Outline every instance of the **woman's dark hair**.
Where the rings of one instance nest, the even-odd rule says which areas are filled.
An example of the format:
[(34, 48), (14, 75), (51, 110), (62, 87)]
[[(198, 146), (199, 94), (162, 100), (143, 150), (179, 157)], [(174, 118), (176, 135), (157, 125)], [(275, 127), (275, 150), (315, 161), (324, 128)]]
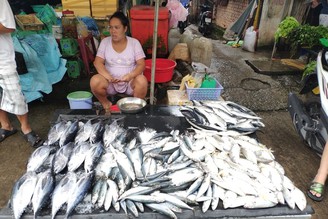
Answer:
[(112, 18), (116, 18), (119, 19), (124, 27), (128, 27), (129, 25), (129, 21), (128, 19), (123, 12), (119, 11), (117, 11), (110, 17), (109, 22)]

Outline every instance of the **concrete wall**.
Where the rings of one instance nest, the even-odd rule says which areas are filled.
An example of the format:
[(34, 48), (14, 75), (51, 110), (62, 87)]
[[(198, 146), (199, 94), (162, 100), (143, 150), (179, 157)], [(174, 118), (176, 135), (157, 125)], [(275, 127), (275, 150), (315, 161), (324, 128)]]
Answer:
[(258, 38), (258, 45), (259, 47), (274, 44), (274, 34), (277, 29), (278, 26), (282, 19), (287, 15), (290, 8), (289, 6), (290, 6), (291, 1), (289, 0), (274, 0), (270, 1), (264, 1), (264, 3), (262, 9), (261, 18), (259, 27)]

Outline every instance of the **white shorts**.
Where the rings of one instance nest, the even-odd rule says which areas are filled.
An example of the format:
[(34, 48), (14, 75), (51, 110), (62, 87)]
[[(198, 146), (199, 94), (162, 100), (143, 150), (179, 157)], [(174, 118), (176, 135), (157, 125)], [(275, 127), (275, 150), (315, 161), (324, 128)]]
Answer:
[(11, 74), (5, 75), (0, 75), (0, 96), (1, 100), (0, 105), (0, 109), (12, 114), (19, 115), (23, 115), (27, 113), (28, 111), (28, 106), (26, 102), (26, 100), (21, 90), (21, 87), (19, 83), (19, 76), (16, 71)]

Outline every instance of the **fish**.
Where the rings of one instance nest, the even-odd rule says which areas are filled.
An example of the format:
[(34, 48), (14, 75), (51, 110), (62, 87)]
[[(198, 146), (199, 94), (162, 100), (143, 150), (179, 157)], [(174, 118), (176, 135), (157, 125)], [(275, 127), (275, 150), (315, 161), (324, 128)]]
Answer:
[(52, 153), (56, 150), (55, 147), (44, 145), (42, 146), (38, 147), (31, 155), (28, 160), (27, 167), (27, 172), (34, 171), (32, 172), (37, 172), (38, 170), (44, 163), (51, 153)]
[(78, 169), (81, 166), (85, 159), (87, 154), (91, 147), (91, 145), (87, 142), (82, 142), (74, 147), (70, 158), (68, 162), (68, 171), (74, 171)]
[(103, 141), (104, 145), (106, 148), (110, 146), (109, 145), (113, 143), (117, 136), (124, 132), (124, 129), (119, 125), (117, 120), (114, 120), (111, 124), (107, 124), (105, 125), (105, 129), (103, 135)]
[(57, 174), (61, 172), (67, 165), (73, 150), (74, 146), (75, 146), (73, 142), (70, 142), (60, 148), (58, 150), (55, 154), (54, 160), (53, 163), (53, 169), (55, 174)]
[(18, 179), (15, 183), (12, 190), (10, 204), (15, 219), (20, 219), (25, 210), (31, 201), (33, 195), (34, 189), (36, 185), (38, 180), (37, 175), (34, 171), (28, 171)]
[(204, 181), (203, 179), (202, 183), (197, 191), (197, 195), (196, 198), (198, 198), (205, 194), (205, 193), (208, 189), (210, 187), (211, 181), (211, 176), (210, 174), (206, 174), (204, 177)]
[(149, 194), (159, 188), (158, 186), (150, 187), (152, 186), (140, 186), (132, 188), (131, 188), (119, 196), (118, 200), (123, 200), (132, 195), (138, 195)]
[(300, 209), (299, 210), (303, 211), (306, 207), (307, 203), (306, 198), (304, 194), (299, 188), (295, 187), (294, 188), (291, 192), (291, 194), (293, 198), (295, 201), (296, 206)]
[(135, 195), (130, 195), (125, 198), (133, 201), (135, 201), (145, 203), (145, 204), (150, 203), (160, 203), (165, 202), (165, 198), (163, 197), (156, 196), (150, 195), (137, 195), (133, 194)]
[(134, 173), (135, 171), (136, 178), (142, 178), (143, 176), (142, 168), (143, 164), (143, 155), (142, 151), (140, 147), (136, 147), (132, 149), (131, 150), (131, 161), (133, 165)]
[(74, 187), (77, 182), (77, 175), (73, 172), (68, 172), (59, 182), (55, 187), (55, 188), (52, 195), (51, 202), (51, 207), (52, 205), (51, 212), (51, 219), (55, 219), (57, 213), (60, 209), (67, 201)]
[(104, 182), (102, 183), (101, 184), (100, 189), (98, 195), (99, 195), (97, 201), (97, 205), (100, 209), (104, 204), (105, 200), (107, 191), (108, 189), (108, 185), (105, 179), (100, 179)]
[(59, 142), (59, 146), (61, 147), (66, 144), (73, 141), (74, 142), (76, 135), (78, 131), (78, 120), (75, 120), (69, 124), (68, 123), (66, 128), (60, 137)]
[(95, 168), (95, 175), (98, 177), (105, 177), (109, 178), (111, 174), (112, 168), (117, 167), (115, 160), (114, 155), (109, 151), (104, 150), (104, 151), (98, 163)]
[(134, 202), (134, 203), (139, 211), (142, 212), (144, 212), (144, 208), (143, 203), (139, 202)]
[(114, 148), (114, 147), (111, 146), (109, 147), (112, 153), (113, 153), (117, 163), (118, 167), (125, 171), (128, 176), (134, 181), (136, 177), (135, 174), (132, 163), (131, 162), (125, 154), (121, 152)]
[(93, 171), (100, 160), (101, 157), (104, 151), (104, 148), (101, 142), (99, 142), (94, 145), (91, 145), (90, 149), (86, 152), (84, 163), (84, 168), (86, 172), (90, 172)]
[(86, 123), (80, 122), (79, 124), (79, 128), (75, 138), (75, 144), (78, 145), (79, 143), (88, 141), (90, 137), (91, 133), (93, 129), (92, 122), (91, 122), (92, 120), (90, 119), (85, 122)]
[(134, 217), (138, 217), (139, 215), (137, 208), (134, 202), (128, 199), (127, 198), (126, 203), (127, 209), (131, 212)]
[(150, 195), (155, 196), (163, 198), (165, 201), (170, 203), (174, 205), (175, 206), (186, 209), (193, 210), (193, 208), (188, 205), (184, 202), (178, 198), (169, 194), (157, 192), (155, 192)]
[(163, 204), (165, 203), (146, 203), (146, 206), (153, 210), (154, 210), (169, 217), (169, 218), (176, 219), (177, 219), (177, 217), (174, 213), (169, 207), (170, 206)]
[(39, 173), (38, 176), (38, 180), (36, 185), (34, 189), (33, 196), (31, 201), (33, 206), (34, 218), (36, 218), (39, 213), (41, 209), (50, 198), (50, 194), (53, 192), (55, 185), (55, 179), (53, 171), (49, 168), (47, 171)]
[[(212, 199), (207, 199), (209, 200), (205, 200), (202, 205), (202, 212), (205, 213), (209, 208), (212, 202)], [(210, 185), (207, 190), (205, 194), (206, 197), (211, 197), (213, 196), (212, 192), (212, 188), (211, 185)]]
[(186, 196), (187, 196), (197, 191), (202, 184), (203, 180), (204, 180), (204, 176), (201, 176), (195, 180), (188, 189), (187, 192)]
[(50, 146), (50, 145), (54, 145), (58, 143), (62, 135), (66, 129), (67, 123), (65, 121), (61, 121), (53, 125), (50, 129), (48, 133), (48, 136), (46, 144)]
[(92, 189), (91, 198), (91, 202), (92, 204), (96, 204), (96, 203), (98, 199), (99, 195), (102, 185), (102, 184), (106, 183), (107, 185), (107, 182), (102, 178), (100, 178), (96, 180)]
[(97, 143), (103, 139), (103, 134), (105, 130), (105, 128), (103, 120), (99, 120), (99, 121), (93, 124), (92, 127), (92, 131), (91, 129), (89, 140), (91, 144), (93, 144)]
[(120, 206), (118, 198), (119, 198), (119, 190), (117, 185), (113, 180), (107, 179), (107, 183), (109, 188), (107, 191), (104, 206), (107, 211), (110, 207), (112, 205), (117, 212), (120, 210)]
[(68, 219), (76, 207), (83, 199), (87, 193), (90, 188), (91, 187), (94, 176), (94, 172), (92, 171), (91, 171), (87, 173), (83, 173), (72, 190), (72, 191), (67, 201), (67, 207), (65, 217), (65, 219)]

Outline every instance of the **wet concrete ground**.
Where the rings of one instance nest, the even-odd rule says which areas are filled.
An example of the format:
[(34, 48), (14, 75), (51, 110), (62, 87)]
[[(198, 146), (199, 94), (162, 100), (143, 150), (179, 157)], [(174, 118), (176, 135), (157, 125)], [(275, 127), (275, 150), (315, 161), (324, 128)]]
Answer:
[[(271, 57), (271, 50), (262, 50), (252, 53), (244, 51), (240, 48), (233, 48), (219, 41), (213, 41), (213, 55), (211, 68), (215, 69), (217, 77), (224, 88), (223, 96), (226, 100), (230, 100), (238, 103), (250, 108), (261, 116), (266, 127), (257, 133), (260, 142), (266, 145), (273, 150), (277, 161), (285, 168), (286, 174), (295, 184), (300, 189), (305, 192), (310, 182), (313, 178), (319, 165), (320, 158), (302, 142), (293, 127), (291, 121), (287, 108), (287, 96), (290, 91), (298, 91), (299, 87), (300, 75), (276, 76), (261, 75), (254, 72), (251, 67), (245, 63), (245, 59), (267, 59)], [(9, 200), (11, 189), (14, 183), (26, 170), (26, 165), (29, 157), (34, 149), (30, 147), (18, 132), (0, 144), (0, 208), (4, 208)], [(82, 80), (69, 80), (63, 81), (54, 86), (54, 90), (50, 95), (46, 95), (43, 101), (35, 101), (29, 104), (30, 116), (30, 122), (34, 130), (45, 139), (55, 115), (56, 110), (61, 109), (70, 109), (66, 97), (69, 92), (76, 90), (89, 90), (87, 79)], [(308, 199), (308, 203), (312, 206), (315, 211), (313, 218), (325, 218), (328, 214), (328, 210), (326, 207), (328, 203), (328, 199), (324, 199), (322, 203), (316, 203)], [(11, 117), (15, 128), (20, 128), (16, 118)]]

